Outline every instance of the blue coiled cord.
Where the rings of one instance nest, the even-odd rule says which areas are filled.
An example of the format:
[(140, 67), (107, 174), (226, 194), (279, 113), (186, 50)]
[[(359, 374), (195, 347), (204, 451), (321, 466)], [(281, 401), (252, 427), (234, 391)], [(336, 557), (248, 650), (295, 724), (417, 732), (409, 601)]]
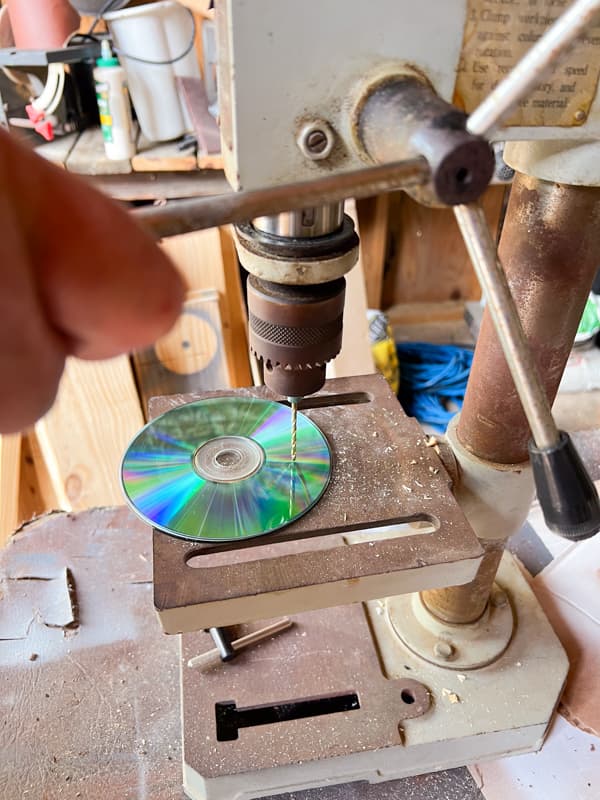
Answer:
[(397, 352), (400, 365), (400, 382), (399, 399), (406, 413), (417, 418), (420, 422), (429, 424), (437, 431), (444, 432), (450, 419), (455, 415), (456, 410), (448, 410), (449, 403), (461, 409), (473, 358), (473, 351), (453, 345), (436, 345), (424, 342), (397, 343)]

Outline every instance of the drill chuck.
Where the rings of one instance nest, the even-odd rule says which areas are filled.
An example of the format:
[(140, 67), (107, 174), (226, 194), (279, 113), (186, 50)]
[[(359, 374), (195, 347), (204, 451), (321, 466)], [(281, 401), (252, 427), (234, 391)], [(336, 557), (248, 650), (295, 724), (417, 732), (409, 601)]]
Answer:
[(290, 286), (268, 282), (251, 275), (248, 280), (248, 299), (251, 351), (263, 362), (265, 383), (276, 393), (283, 396), (301, 397), (318, 391), (324, 383), (326, 363), (337, 355), (341, 348), (345, 282), (344, 277), (322, 284), (302, 286)]
[(237, 226), (236, 231), (240, 260), (249, 273), (247, 289), (251, 351), (262, 362), (264, 382), (276, 394), (286, 397), (301, 397), (320, 391), (325, 381), (326, 363), (337, 355), (341, 348), (345, 281), (343, 277), (356, 263), (358, 256), (358, 240), (352, 219), (344, 215), (341, 205), (314, 208), (270, 218), (262, 218)]

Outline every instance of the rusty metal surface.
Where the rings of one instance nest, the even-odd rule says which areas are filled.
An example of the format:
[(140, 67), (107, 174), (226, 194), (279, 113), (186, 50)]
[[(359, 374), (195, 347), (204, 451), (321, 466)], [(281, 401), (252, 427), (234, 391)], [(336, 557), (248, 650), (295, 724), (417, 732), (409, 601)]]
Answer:
[(136, 219), (159, 238), (220, 226), (230, 223), (241, 223), (257, 217), (342, 201), (350, 197), (361, 198), (420, 185), (428, 180), (430, 171), (424, 158), (415, 158), (404, 162), (364, 168), (360, 170), (321, 177), (311, 181), (244, 192), (222, 194), (208, 198), (193, 198), (172, 202), (162, 207), (145, 207), (132, 212)]
[(479, 283), (498, 338), (501, 344), (506, 362), (510, 369), (512, 379), (536, 446), (543, 449), (556, 447), (560, 437), (554, 421), (545, 388), (538, 374), (536, 362), (528, 344), (515, 303), (481, 204), (455, 206), (454, 212)]
[(481, 541), (485, 553), (474, 580), (461, 586), (446, 587), (430, 589), (421, 593), (423, 603), (432, 614), (445, 622), (453, 624), (467, 624), (477, 621), (483, 614), (487, 606), (491, 590), (504, 550), (504, 539), (496, 541)]
[(345, 290), (345, 280), (341, 278), (327, 283), (308, 286), (291, 287), (264, 281), (250, 274), (247, 283), (247, 291), (249, 322), (249, 345), (255, 356), (264, 363), (264, 383), (277, 394), (284, 397), (303, 397), (321, 389), (325, 381), (326, 373), (325, 364), (337, 355), (341, 349)]
[[(406, 416), (382, 376), (365, 376), (328, 381), (322, 394), (303, 400), (302, 410), (322, 429), (332, 448), (334, 465), (329, 487), (317, 505), (303, 517), (281, 531), (265, 537), (213, 545), (184, 541), (156, 531), (154, 535), (154, 564), (155, 606), (160, 611), (284, 591), (297, 587), (310, 588), (334, 583), (342, 590), (355, 588), (359, 579), (376, 576), (390, 576), (442, 564), (450, 575), (453, 566), (472, 561), (473, 573), (483, 551), (450, 490), (450, 479), (417, 423)], [(440, 523), (433, 533), (345, 545), (341, 537), (329, 542), (327, 536), (419, 518)], [(311, 537), (311, 546), (300, 553), (298, 546), (278, 558), (253, 558), (245, 549)], [(152, 416), (199, 397), (226, 395), (232, 392), (219, 392), (208, 395), (156, 398), (149, 404)], [(235, 391), (236, 396), (271, 397), (265, 386)], [(185, 562), (200, 553), (206, 566), (195, 570)], [(230, 558), (211, 565), (212, 554), (232, 551)], [(421, 588), (433, 585), (430, 577)]]
[[(293, 629), (239, 655), (236, 660), (206, 673), (187, 667), (187, 660), (211, 648), (211, 637), (205, 633), (187, 634), (182, 637), (182, 676), (184, 761), (204, 777), (209, 778), (339, 756), (401, 744), (399, 724), (402, 720), (420, 716), (428, 710), (430, 703), (429, 691), (415, 679), (389, 680), (383, 676), (362, 604), (300, 614), (295, 617)], [(217, 742), (215, 734), (215, 703), (232, 700), (239, 706), (257, 705), (338, 693), (357, 693), (361, 706), (356, 710), (242, 729), (237, 741)], [(407, 703), (401, 698), (405, 692), (411, 693)], [(247, 626), (241, 626), (242, 635), (252, 629)]]
[[(517, 173), (512, 189), (499, 251), (524, 330), (550, 402), (555, 397), (597, 267), (600, 248), (600, 189), (553, 184)], [(457, 433), (462, 444), (479, 458), (501, 463), (520, 463), (528, 459), (527, 443), (531, 434), (489, 313), (485, 310)], [(487, 553), (474, 581), (460, 586), (428, 591), (423, 594), (425, 604), (436, 615), (450, 622), (472, 622), (483, 613), (501, 556), (503, 541), (496, 541), (486, 544)]]
[[(499, 251), (524, 329), (550, 400), (555, 396), (598, 263), (600, 248), (600, 189), (554, 184), (517, 174), (512, 189)], [(527, 459), (528, 426), (487, 309), (484, 315), (457, 433), (464, 446), (480, 458), (503, 463), (519, 463)]]

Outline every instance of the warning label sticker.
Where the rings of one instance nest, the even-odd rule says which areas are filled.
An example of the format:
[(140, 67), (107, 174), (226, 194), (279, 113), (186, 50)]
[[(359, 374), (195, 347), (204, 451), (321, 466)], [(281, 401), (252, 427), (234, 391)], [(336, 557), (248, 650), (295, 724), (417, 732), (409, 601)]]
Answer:
[[(454, 96), (454, 103), (469, 113), (474, 110), (571, 3), (567, 0), (467, 0), (467, 16)], [(590, 28), (565, 59), (544, 78), (519, 105), (503, 124), (513, 126), (574, 126), (584, 124), (596, 92), (600, 67), (600, 22)]]

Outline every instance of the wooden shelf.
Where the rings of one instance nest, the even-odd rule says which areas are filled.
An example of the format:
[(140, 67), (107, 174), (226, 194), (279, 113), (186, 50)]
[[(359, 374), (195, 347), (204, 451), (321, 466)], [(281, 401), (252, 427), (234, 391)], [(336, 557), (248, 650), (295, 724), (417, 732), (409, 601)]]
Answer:
[(70, 134), (35, 148), (37, 153), (69, 171), (88, 176), (126, 175), (138, 172), (196, 172), (200, 170), (212, 170), (221, 171), (223, 167), (223, 160), (220, 154), (197, 154), (192, 150), (178, 150), (178, 141), (158, 143), (149, 142), (140, 133), (137, 144), (137, 152), (132, 159), (112, 160), (106, 156), (100, 128), (90, 128), (78, 134)]

